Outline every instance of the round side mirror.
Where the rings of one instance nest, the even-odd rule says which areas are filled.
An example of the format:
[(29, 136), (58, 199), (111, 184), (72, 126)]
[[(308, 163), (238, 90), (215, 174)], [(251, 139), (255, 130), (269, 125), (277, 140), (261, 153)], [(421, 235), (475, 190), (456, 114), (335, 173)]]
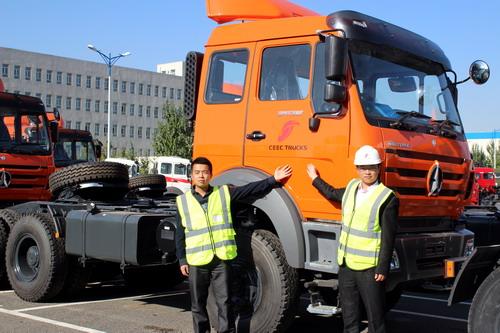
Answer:
[(471, 65), (469, 71), (469, 75), (472, 80), (477, 84), (483, 84), (487, 82), (490, 76), (490, 71), (489, 67), (487, 63), (481, 60), (475, 60)]

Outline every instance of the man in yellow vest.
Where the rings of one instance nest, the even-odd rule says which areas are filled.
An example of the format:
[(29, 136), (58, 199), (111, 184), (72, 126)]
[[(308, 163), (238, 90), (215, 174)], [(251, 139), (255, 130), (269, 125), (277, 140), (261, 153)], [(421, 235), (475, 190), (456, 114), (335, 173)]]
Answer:
[(393, 250), (398, 216), (399, 202), (393, 191), (379, 182), (380, 165), (382, 161), (377, 150), (370, 146), (366, 145), (357, 150), (354, 161), (359, 178), (351, 180), (346, 188), (335, 189), (319, 177), (315, 166), (310, 163), (307, 167), (307, 172), (314, 185), (326, 199), (342, 203), (342, 229), (339, 241), (338, 253), (339, 275), (339, 289), (344, 325), (344, 333), (360, 333), (360, 300), (364, 303), (368, 318), (368, 333), (379, 333), (386, 332), (385, 323), (385, 283), (388, 273)]
[(229, 262), (237, 256), (237, 248), (231, 214), (231, 202), (264, 196), (277, 185), (292, 175), (292, 169), (288, 166), (279, 167), (274, 171), (274, 176), (239, 187), (230, 187), (226, 185), (212, 187), (209, 183), (212, 177), (212, 164), (207, 158), (199, 157), (191, 163), (192, 190), (177, 197), (177, 207), (179, 219), (176, 231), (176, 249), (182, 275), (189, 276), (189, 281), (191, 296), (191, 308), (195, 333), (210, 333), (210, 325), (206, 307), (209, 288), (211, 284), (218, 310), (218, 332), (235, 332), (235, 323), (230, 307), (230, 269)]

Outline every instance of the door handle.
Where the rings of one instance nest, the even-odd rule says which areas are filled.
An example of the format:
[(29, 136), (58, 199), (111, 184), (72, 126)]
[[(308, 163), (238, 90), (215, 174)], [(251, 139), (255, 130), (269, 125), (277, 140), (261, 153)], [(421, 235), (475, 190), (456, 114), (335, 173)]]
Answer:
[(259, 131), (254, 131), (251, 133), (246, 134), (246, 138), (253, 141), (258, 141), (262, 140), (266, 138), (266, 135), (263, 133)]

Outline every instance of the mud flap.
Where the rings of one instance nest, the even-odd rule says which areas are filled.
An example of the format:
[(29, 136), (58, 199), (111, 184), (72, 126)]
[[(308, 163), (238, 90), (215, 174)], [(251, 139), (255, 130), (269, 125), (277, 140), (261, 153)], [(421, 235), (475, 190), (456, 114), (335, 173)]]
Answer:
[(476, 291), (484, 280), (493, 270), (500, 257), (500, 245), (493, 245), (491, 246), (481, 246), (475, 248), (472, 254), (462, 266), (454, 282), (452, 290), (448, 299), (448, 306), (472, 298)]

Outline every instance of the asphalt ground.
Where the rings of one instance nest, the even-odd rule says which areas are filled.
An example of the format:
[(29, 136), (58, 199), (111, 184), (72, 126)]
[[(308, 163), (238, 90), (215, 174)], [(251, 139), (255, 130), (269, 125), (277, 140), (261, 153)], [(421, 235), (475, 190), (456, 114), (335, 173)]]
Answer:
[[(92, 333), (109, 332), (185, 333), (192, 332), (188, 284), (182, 284), (170, 291), (146, 290), (141, 291), (131, 290), (118, 281), (106, 283), (90, 285), (79, 298), (63, 303), (31, 303), (20, 300), (11, 289), (0, 291), (0, 332), (30, 333), (61, 332), (88, 332)], [(446, 333), (467, 332), (467, 316), (470, 304), (466, 302), (449, 307), (446, 303), (447, 293), (422, 291), (424, 290), (404, 293), (395, 308), (388, 313), (387, 319), (388, 331), (396, 333), (431, 333), (435, 332)], [(308, 314), (305, 310), (308, 298), (304, 295), (301, 299), (300, 310), (288, 332), (292, 333), (315, 332), (341, 332), (342, 324), (341, 318), (331, 317), (324, 317)]]

